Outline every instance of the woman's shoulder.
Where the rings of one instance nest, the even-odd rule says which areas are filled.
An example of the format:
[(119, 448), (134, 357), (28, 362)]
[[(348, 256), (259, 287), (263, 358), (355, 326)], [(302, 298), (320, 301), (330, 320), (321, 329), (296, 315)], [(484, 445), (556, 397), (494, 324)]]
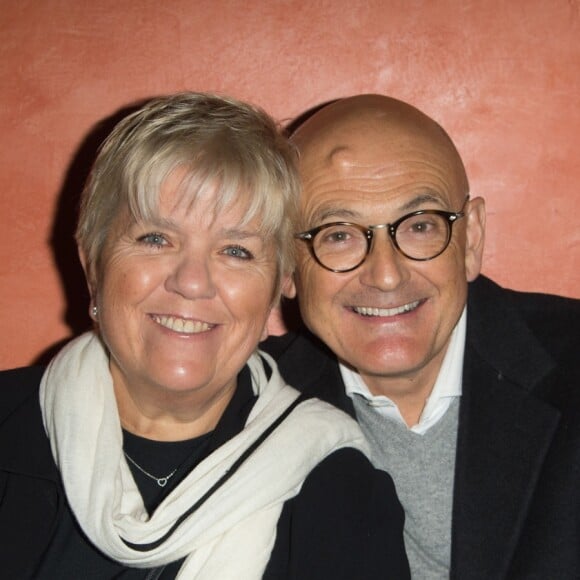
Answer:
[[(404, 579), (409, 577), (408, 565), (403, 542), (404, 513), (396, 494), (392, 479), (386, 472), (375, 469), (362, 453), (352, 448), (342, 448), (332, 453), (317, 465), (306, 479), (299, 493), (285, 504), (279, 522), (276, 543), (266, 578), (309, 579), (321, 578), (370, 580), (378, 577)], [(287, 573), (277, 572), (285, 569)]]
[(31, 396), (36, 396), (45, 367), (37, 366), (31, 366), (0, 371), (0, 422)]
[(25, 384), (34, 385), (38, 386), (46, 367), (41, 366), (26, 366), (24, 367), (2, 370), (0, 370), (0, 388), (13, 386), (14, 387), (21, 387)]
[(345, 447), (333, 452), (317, 465), (308, 476), (295, 500), (297, 504), (315, 504), (327, 508), (329, 514), (336, 513), (336, 509), (342, 512), (342, 517), (349, 516), (357, 518), (366, 512), (380, 510), (384, 513), (385, 509), (393, 512), (393, 517), (397, 519), (402, 515), (403, 511), (397, 496), (392, 478), (387, 472), (375, 468), (364, 454), (353, 448)]

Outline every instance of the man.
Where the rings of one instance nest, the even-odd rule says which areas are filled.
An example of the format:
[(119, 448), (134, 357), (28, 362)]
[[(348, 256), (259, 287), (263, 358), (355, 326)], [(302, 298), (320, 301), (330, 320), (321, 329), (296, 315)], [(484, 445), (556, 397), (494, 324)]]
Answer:
[(408, 104), (383, 96), (363, 95), (337, 101), (317, 111), (291, 137), (299, 150), (303, 185), (295, 283), (302, 317), (309, 331), (269, 339), (264, 347), (276, 356), (287, 381), (354, 414), (372, 445), (374, 463), (392, 474), (406, 513), (405, 540), (414, 579), (422, 580), (452, 578), (461, 580), (513, 578), (580, 579), (580, 301), (504, 290), (480, 274), (485, 228), (484, 199), (470, 196), (464, 166), (449, 136), (432, 120)]

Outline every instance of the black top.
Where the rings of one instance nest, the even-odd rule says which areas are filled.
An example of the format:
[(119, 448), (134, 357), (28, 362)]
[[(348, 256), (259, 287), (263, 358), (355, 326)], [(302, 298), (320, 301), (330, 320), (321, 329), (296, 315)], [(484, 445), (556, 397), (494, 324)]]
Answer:
[[(402, 539), (403, 514), (389, 475), (374, 470), (362, 454), (352, 449), (342, 449), (330, 455), (311, 472), (298, 495), (284, 504), (278, 524), (275, 544), (263, 579), (272, 580), (368, 579), (387, 578), (404, 579), (410, 577)], [(100, 578), (147, 578), (148, 571), (126, 568), (100, 554), (82, 534), (69, 509), (41, 422), (37, 390), (42, 369), (29, 368), (0, 373), (0, 569), (6, 578)], [(149, 509), (153, 511), (163, 497), (201, 460), (241, 430), (255, 401), (248, 377), (243, 371), (236, 392), (215, 430), (210, 434), (174, 445), (150, 441), (125, 434), (125, 450), (140, 466), (156, 476), (165, 476), (175, 468), (175, 458), (181, 467), (162, 489), (132, 466), (137, 484)], [(175, 578), (180, 562), (163, 568), (160, 575), (148, 577)], [(172, 457), (167, 464), (162, 463), (163, 450), (172, 447)]]

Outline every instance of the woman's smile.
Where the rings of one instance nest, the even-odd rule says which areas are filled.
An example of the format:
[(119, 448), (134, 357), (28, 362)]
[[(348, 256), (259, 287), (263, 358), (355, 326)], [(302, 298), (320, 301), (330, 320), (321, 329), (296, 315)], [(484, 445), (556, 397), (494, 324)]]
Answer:
[(150, 315), (152, 320), (161, 326), (177, 333), (184, 334), (197, 334), (209, 331), (216, 326), (202, 321), (183, 318), (177, 316), (167, 315)]

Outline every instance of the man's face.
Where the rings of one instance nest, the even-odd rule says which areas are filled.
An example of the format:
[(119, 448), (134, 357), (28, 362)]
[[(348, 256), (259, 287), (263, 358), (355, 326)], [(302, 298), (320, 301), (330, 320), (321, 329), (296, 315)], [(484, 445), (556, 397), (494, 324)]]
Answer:
[[(374, 394), (403, 395), (416, 390), (428, 391), (432, 388), (452, 332), (460, 316), (466, 300), (467, 282), (479, 274), (483, 236), (483, 200), (475, 199), (465, 205), (466, 216), (454, 223), (450, 244), (441, 255), (429, 261), (420, 262), (407, 259), (395, 249), (385, 229), (376, 229), (371, 251), (362, 265), (351, 272), (334, 273), (325, 269), (314, 260), (305, 242), (299, 241), (296, 283), (301, 312), (306, 325), (328, 345), (342, 361), (358, 370), (368, 387)], [(438, 209), (456, 212), (463, 206), (467, 186), (448, 151), (433, 144), (425, 135), (393, 131), (385, 132), (374, 124), (357, 121), (338, 132), (329, 131), (324, 138), (301, 144), (301, 169), (304, 187), (301, 202), (301, 223), (303, 231), (326, 223), (340, 221), (354, 222), (364, 226), (391, 223), (410, 212), (423, 209)]]

